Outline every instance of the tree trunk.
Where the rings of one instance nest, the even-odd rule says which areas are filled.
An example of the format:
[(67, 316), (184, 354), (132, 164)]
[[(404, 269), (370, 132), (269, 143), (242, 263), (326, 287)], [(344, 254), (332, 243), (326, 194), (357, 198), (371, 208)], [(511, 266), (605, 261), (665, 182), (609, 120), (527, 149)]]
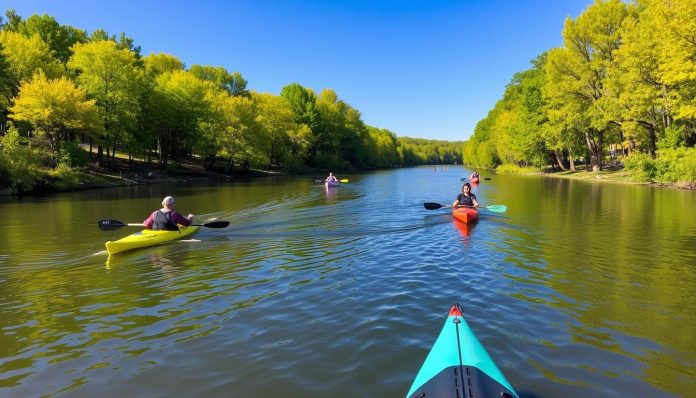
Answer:
[(561, 170), (565, 171), (566, 169), (565, 165), (563, 163), (562, 159), (562, 155), (559, 156), (559, 151), (555, 150), (553, 152), (554, 158), (555, 158), (557, 163)]
[(595, 141), (593, 129), (589, 129), (585, 131), (585, 136), (589, 151), (590, 155), (590, 160), (593, 172), (598, 172), (601, 168), (601, 148), (598, 148), (598, 143)]

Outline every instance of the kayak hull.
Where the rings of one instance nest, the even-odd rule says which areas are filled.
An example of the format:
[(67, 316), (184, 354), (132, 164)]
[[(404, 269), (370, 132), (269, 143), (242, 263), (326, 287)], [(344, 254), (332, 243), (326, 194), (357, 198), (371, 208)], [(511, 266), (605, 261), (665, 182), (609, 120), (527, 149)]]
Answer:
[(479, 177), (474, 177), (469, 179), (471, 183), (479, 183), (479, 179), (480, 181)]
[(326, 181), (325, 184), (326, 187), (338, 187), (340, 184), (340, 182), (336, 181)]
[(462, 222), (467, 223), (472, 223), (478, 220), (478, 210), (471, 208), (461, 207), (453, 209), (453, 214), (454, 218)]
[(159, 230), (155, 231), (147, 229), (134, 233), (116, 241), (112, 241), (106, 242), (106, 248), (109, 255), (115, 254), (140, 248), (152, 246), (184, 238), (192, 235), (197, 232), (200, 228), (199, 226), (190, 226), (188, 227), (180, 227), (180, 231), (167, 231)]
[(439, 336), (431, 349), (406, 396), (408, 398), (424, 397), (435, 398), (463, 397), (492, 398), (519, 398), (512, 386), (496, 365), (464, 319), (458, 305), (453, 305)]

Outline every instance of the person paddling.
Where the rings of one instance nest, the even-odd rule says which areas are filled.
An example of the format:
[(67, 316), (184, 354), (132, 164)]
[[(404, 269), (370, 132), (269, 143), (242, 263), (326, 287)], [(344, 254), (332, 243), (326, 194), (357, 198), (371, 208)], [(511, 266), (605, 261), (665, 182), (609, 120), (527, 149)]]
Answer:
[(471, 191), (471, 186), (468, 182), (463, 184), (462, 189), (462, 193), (458, 194), (458, 195), (452, 206), (453, 208), (464, 207), (474, 208), (474, 209), (478, 208), (479, 204), (475, 195)]
[(327, 177), (325, 181), (328, 182), (338, 182), (338, 180), (333, 174), (333, 172), (330, 172), (328, 177)]
[(145, 229), (179, 231), (178, 225), (188, 226), (192, 223), (194, 215), (190, 213), (186, 218), (174, 210), (175, 200), (172, 196), (166, 196), (162, 201), (162, 208), (153, 212), (143, 223)]

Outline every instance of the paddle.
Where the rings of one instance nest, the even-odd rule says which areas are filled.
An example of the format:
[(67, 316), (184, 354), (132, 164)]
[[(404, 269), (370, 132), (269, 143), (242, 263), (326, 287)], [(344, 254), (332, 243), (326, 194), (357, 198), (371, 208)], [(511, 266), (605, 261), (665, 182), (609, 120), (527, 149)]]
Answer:
[[(461, 181), (463, 181), (461, 182), (471, 179), (467, 177), (464, 177), (459, 180)], [(489, 177), (484, 177), (483, 180), (491, 180), (491, 178)]]
[[(122, 221), (109, 219), (100, 219), (98, 222), (98, 227), (103, 231), (110, 231), (119, 229), (123, 227), (129, 226), (138, 227), (143, 227), (143, 223), (123, 223)], [(227, 227), (231, 223), (228, 221), (213, 221), (208, 223), (200, 224), (191, 224), (191, 226), (200, 226), (210, 228), (223, 228)]]
[[(326, 182), (326, 180), (324, 179), (315, 179), (314, 182), (319, 183)], [(348, 183), (349, 181), (349, 179), (340, 179), (342, 180), (338, 180), (338, 182), (343, 183)]]
[[(490, 205), (488, 206), (483, 206), (479, 208), (484, 208), (492, 212), (499, 213), (504, 213), (507, 209), (507, 205)], [(430, 210), (434, 210), (442, 208), (451, 208), (451, 205), (444, 205), (437, 203), (430, 202), (426, 202), (424, 205), (425, 209)]]

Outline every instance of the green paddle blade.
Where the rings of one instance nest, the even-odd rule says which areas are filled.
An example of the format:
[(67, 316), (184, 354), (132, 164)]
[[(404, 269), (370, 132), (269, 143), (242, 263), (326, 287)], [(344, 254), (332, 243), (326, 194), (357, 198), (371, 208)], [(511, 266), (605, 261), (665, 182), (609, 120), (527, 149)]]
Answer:
[(339, 181), (339, 182), (344, 183), (348, 183), (349, 181), (349, 179), (342, 179), (340, 180)]
[(507, 206), (505, 205), (491, 205), (484, 207), (491, 212), (502, 213), (507, 211)]

